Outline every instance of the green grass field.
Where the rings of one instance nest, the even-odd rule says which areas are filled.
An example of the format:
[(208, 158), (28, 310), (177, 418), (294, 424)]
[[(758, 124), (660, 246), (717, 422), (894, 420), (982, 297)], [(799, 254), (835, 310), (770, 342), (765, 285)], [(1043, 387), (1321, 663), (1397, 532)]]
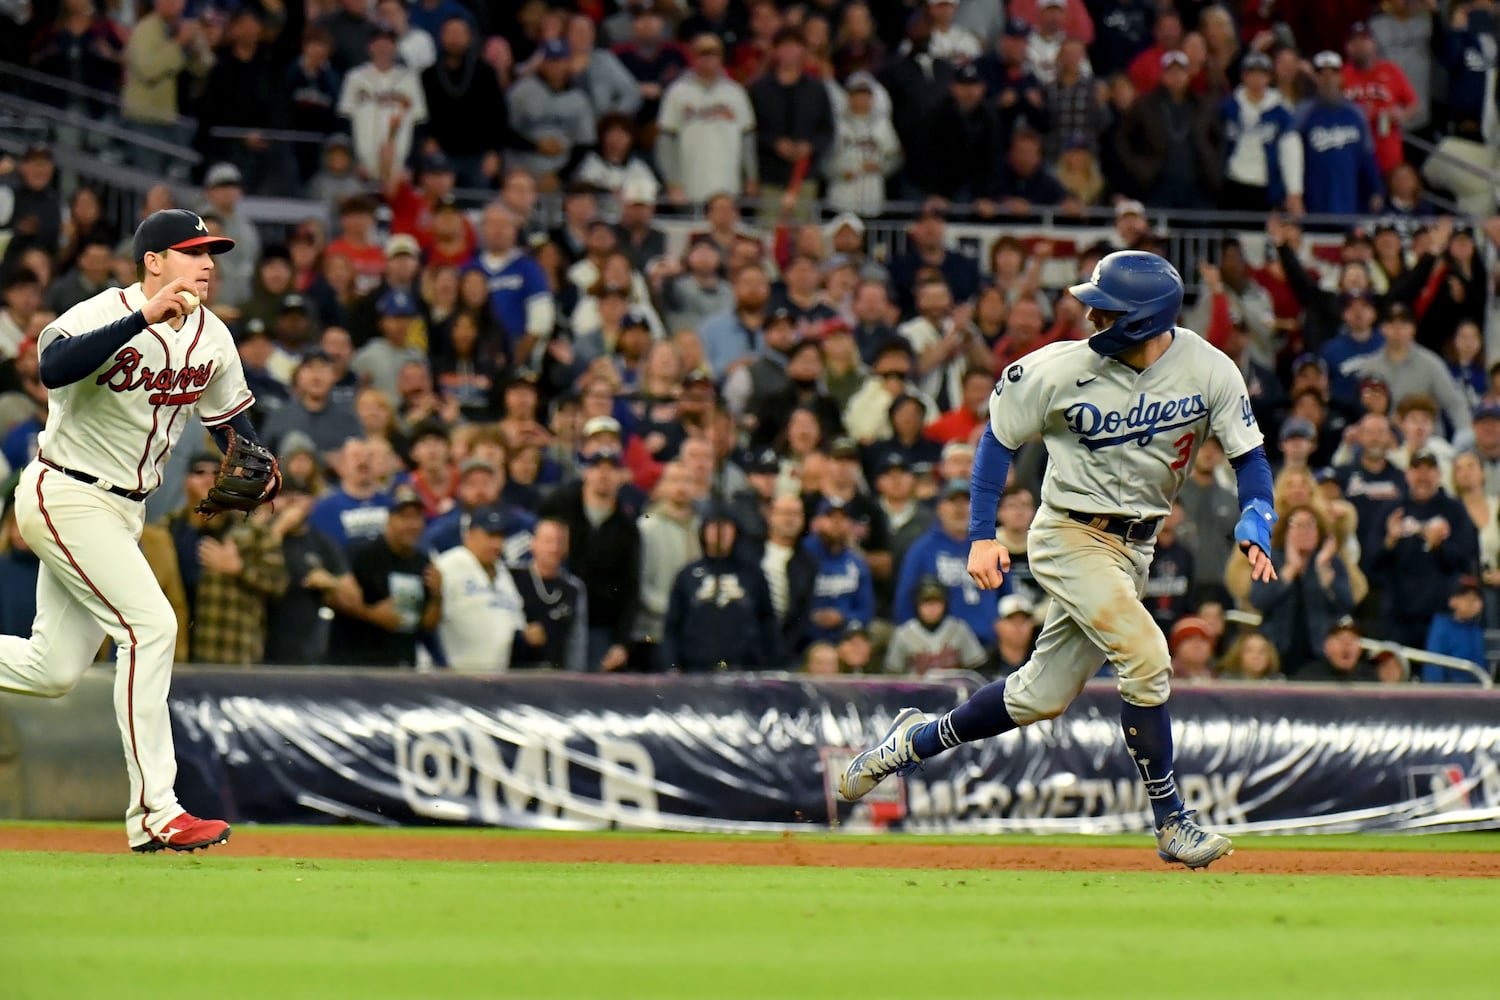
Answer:
[[(204, 997), (208, 1000), (407, 997), (608, 998), (1142, 997), (1492, 998), (1498, 993), (1489, 957), (1497, 931), (1500, 885), (1491, 880), (1354, 877), (1297, 878), (1206, 873), (1100, 874), (278, 860), (208, 855), (151, 857), (0, 852), (0, 996), (7, 1000)], [(1493, 850), (1496, 836), (1436, 838), (1269, 838), (1256, 844), (1378, 849)]]

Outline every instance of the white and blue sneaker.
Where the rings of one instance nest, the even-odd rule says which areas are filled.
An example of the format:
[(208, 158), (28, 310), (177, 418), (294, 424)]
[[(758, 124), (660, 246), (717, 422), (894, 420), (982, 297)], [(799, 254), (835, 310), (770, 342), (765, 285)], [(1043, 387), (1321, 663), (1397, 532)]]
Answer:
[(907, 708), (900, 711), (880, 743), (856, 756), (850, 763), (839, 780), (839, 794), (845, 801), (854, 802), (866, 795), (890, 775), (909, 772), (921, 762), (912, 749), (912, 741), (915, 730), (930, 720), (925, 714), (914, 708)]
[(1190, 869), (1205, 868), (1215, 861), (1233, 853), (1232, 842), (1226, 837), (1206, 830), (1197, 823), (1195, 810), (1182, 810), (1170, 816), (1156, 833), (1159, 857), (1168, 864), (1181, 864)]

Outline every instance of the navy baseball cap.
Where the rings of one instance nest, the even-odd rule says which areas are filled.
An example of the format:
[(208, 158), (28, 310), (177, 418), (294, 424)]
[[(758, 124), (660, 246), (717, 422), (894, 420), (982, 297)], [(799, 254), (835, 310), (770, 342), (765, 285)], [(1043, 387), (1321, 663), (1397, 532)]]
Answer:
[(1329, 372), (1327, 362), (1320, 356), (1309, 351), (1298, 356), (1294, 361), (1291, 369), (1294, 376), (1307, 367), (1315, 367), (1325, 375)]
[(746, 471), (750, 473), (765, 474), (779, 473), (780, 467), (780, 457), (774, 448), (768, 446), (752, 453), (746, 463)]
[(420, 495), (411, 485), (403, 484), (396, 487), (392, 492), (392, 510), (400, 510), (408, 507), (415, 506), (425, 510), (425, 505)]
[(396, 289), (390, 289), (381, 296), (376, 305), (377, 313), (382, 317), (410, 318), (419, 315), (415, 300), (412, 295), (407, 292)]
[(204, 220), (194, 212), (183, 209), (169, 209), (155, 212), (140, 223), (133, 237), (133, 253), (136, 264), (142, 262), (146, 253), (161, 253), (167, 250), (184, 250), (201, 247), (211, 254), (222, 254), (234, 248), (236, 242), (228, 237), (211, 235)]
[(1493, 400), (1484, 400), (1474, 410), (1473, 418), (1476, 422), (1481, 419), (1500, 419), (1500, 402)]
[(1018, 17), (1012, 17), (1007, 22), (1003, 30), (1003, 36), (1017, 38), (1029, 38), (1032, 30), (1030, 24), (1025, 19)]
[(568, 44), (560, 39), (553, 39), (544, 42), (540, 48), (541, 57), (545, 60), (558, 60), (570, 58), (571, 52)]
[(958, 496), (969, 496), (971, 491), (970, 484), (967, 480), (955, 478), (946, 481), (941, 492), (942, 499), (949, 499)]
[(898, 452), (892, 451), (884, 454), (877, 466), (877, 476), (892, 471), (909, 471), (905, 458)]
[(603, 448), (581, 457), (580, 461), (582, 465), (589, 467), (608, 462), (618, 467), (622, 467), (622, 455), (620, 451), (612, 448)]
[(962, 84), (977, 84), (982, 82), (982, 80), (976, 66), (972, 63), (964, 63), (955, 73), (953, 78), (954, 82)]
[(817, 517), (837, 513), (848, 516), (847, 501), (836, 497), (824, 496), (820, 501), (815, 512)]
[(1317, 429), (1311, 421), (1303, 417), (1293, 416), (1286, 419), (1280, 428), (1279, 439), (1283, 441), (1293, 438), (1299, 437), (1314, 441), (1317, 441)]
[(505, 509), (497, 504), (479, 506), (470, 514), (469, 525), (470, 530), (481, 530), (492, 535), (505, 535), (507, 526), (508, 515)]
[(639, 309), (631, 308), (626, 313), (621, 323), (622, 329), (641, 328), (650, 330), (650, 322), (645, 312)]

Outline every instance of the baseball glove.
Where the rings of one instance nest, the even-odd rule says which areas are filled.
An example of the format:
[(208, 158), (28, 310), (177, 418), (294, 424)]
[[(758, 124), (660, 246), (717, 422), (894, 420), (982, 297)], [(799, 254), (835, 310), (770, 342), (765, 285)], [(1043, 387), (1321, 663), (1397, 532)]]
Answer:
[(196, 506), (195, 511), (210, 517), (231, 510), (249, 512), (275, 497), (281, 485), (281, 475), (275, 458), (270, 451), (258, 444), (241, 438), (232, 430), (227, 430), (228, 449), (215, 482), (204, 499)]

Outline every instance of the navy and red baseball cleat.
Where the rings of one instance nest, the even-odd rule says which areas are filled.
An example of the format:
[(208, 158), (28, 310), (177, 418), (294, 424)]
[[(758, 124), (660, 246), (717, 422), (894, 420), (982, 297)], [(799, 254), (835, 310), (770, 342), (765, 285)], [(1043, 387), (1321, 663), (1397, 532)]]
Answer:
[(199, 819), (184, 812), (150, 840), (142, 844), (132, 846), (133, 852), (148, 853), (162, 850), (183, 851), (192, 851), (227, 842), (231, 831), (229, 824), (223, 821)]

